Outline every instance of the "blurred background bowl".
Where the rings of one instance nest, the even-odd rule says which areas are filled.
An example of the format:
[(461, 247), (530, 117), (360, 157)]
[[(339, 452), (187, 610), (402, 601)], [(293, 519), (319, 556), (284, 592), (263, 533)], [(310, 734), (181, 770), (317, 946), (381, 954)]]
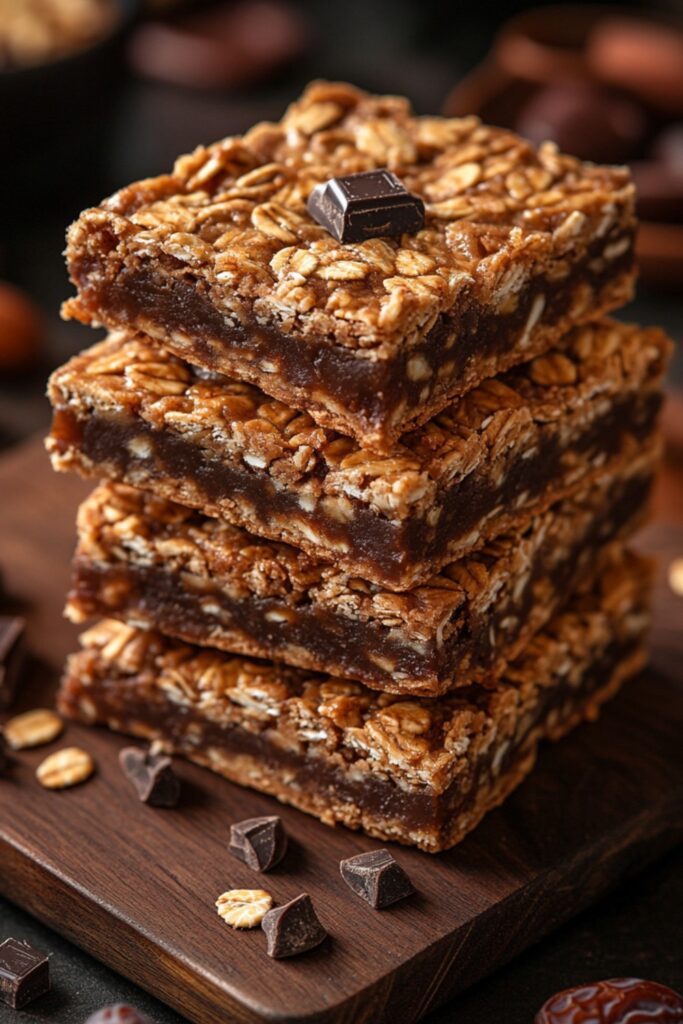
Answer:
[(90, 45), (45, 62), (19, 67), (0, 68), (0, 104), (4, 158), (0, 166), (0, 210), (5, 220), (30, 215), (37, 205), (26, 201), (34, 193), (38, 207), (57, 195), (77, 194), (90, 178), (104, 150), (104, 136), (110, 120), (102, 112), (117, 102), (121, 81), (124, 42), (141, 8), (141, 0), (116, 0), (116, 16), (104, 35)]
[(676, 14), (595, 5), (573, 4), (531, 9), (518, 14), (502, 26), (486, 59), (454, 87), (443, 108), (447, 115), (477, 114), (486, 122), (512, 128), (536, 144), (550, 138), (564, 151), (597, 162), (630, 164), (637, 188), (640, 223), (637, 247), (641, 278), (659, 287), (679, 288), (683, 281), (683, 21)]

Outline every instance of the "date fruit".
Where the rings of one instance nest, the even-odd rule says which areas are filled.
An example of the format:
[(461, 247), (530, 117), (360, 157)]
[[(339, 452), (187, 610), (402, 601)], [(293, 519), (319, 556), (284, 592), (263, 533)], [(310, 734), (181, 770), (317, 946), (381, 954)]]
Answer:
[(533, 1024), (683, 1024), (683, 998), (670, 988), (655, 982), (634, 978), (617, 978), (592, 983), (564, 990), (551, 997), (538, 1012)]

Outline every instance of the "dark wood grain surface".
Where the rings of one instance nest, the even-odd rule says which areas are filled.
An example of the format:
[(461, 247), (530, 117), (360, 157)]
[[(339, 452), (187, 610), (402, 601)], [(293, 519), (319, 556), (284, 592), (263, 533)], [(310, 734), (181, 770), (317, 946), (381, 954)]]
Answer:
[[(436, 858), (401, 848), (395, 853), (416, 883), (420, 896), (380, 915), (353, 898), (338, 876), (338, 859), (377, 845), (344, 829), (332, 830), (294, 811), (280, 811), (294, 842), (292, 856), (264, 882), (279, 902), (309, 890), (332, 937), (323, 947), (299, 961), (273, 962), (266, 958), (262, 933), (233, 934), (216, 916), (212, 902), (223, 889), (264, 883), (226, 853), (230, 821), (275, 809), (272, 800), (241, 790), (189, 764), (178, 767), (185, 784), (184, 804), (176, 811), (156, 811), (139, 804), (115, 764), (121, 738), (70, 725), (63, 742), (82, 744), (97, 759), (98, 775), (83, 787), (61, 793), (43, 791), (32, 775), (45, 750), (23, 753), (0, 789), (0, 889), (7, 896), (196, 1022), (283, 1020), (351, 1022), (412, 1021), (454, 992), (467, 987), (591, 901), (597, 894), (674, 843), (683, 827), (683, 764), (680, 753), (683, 695), (680, 683), (680, 605), (661, 580), (652, 669), (628, 686), (595, 726), (583, 727), (562, 744), (544, 749), (534, 776), (455, 851)], [(29, 615), (33, 667), (23, 702), (47, 701), (65, 653), (74, 647), (75, 631), (60, 615), (74, 533), (74, 508), (88, 487), (76, 479), (53, 476), (37, 442), (6, 456), (0, 468), (0, 560), (6, 566), (9, 586)], [(683, 550), (680, 531), (659, 526), (644, 541), (668, 557)]]

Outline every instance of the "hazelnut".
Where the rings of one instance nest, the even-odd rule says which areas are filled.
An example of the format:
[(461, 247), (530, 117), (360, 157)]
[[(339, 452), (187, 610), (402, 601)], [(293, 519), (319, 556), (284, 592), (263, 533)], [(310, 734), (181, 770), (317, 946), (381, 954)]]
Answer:
[(0, 373), (15, 372), (30, 368), (37, 360), (41, 349), (44, 331), (41, 315), (32, 303), (18, 288), (5, 282), (0, 282)]

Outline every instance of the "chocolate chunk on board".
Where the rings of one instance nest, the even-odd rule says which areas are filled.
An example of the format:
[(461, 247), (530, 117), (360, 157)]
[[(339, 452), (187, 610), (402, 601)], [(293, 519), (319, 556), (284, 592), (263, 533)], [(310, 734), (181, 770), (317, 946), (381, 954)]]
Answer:
[(177, 805), (180, 794), (180, 783), (173, 770), (171, 759), (167, 756), (154, 754), (136, 747), (125, 747), (119, 753), (119, 764), (124, 773), (134, 786), (141, 801), (155, 807), (171, 808)]
[(255, 871), (265, 872), (276, 866), (285, 856), (288, 841), (281, 819), (276, 816), (264, 816), (244, 820), (231, 825), (229, 849), (231, 853), (244, 862)]
[(381, 849), (357, 855), (340, 862), (340, 872), (343, 879), (356, 895), (367, 901), (375, 909), (382, 909), (413, 894), (415, 890), (407, 874), (387, 850)]
[(273, 958), (284, 958), (301, 954), (310, 950), (321, 944), (327, 936), (327, 932), (318, 919), (310, 896), (304, 893), (287, 903), (268, 912), (263, 919), (262, 926), (267, 938), (267, 954)]
[(25, 628), (26, 624), (24, 618), (13, 616), (0, 616), (0, 710), (4, 710), (10, 706), (14, 698), (25, 660)]
[(635, 978), (617, 978), (591, 983), (564, 990), (551, 997), (541, 1008), (534, 1019), (534, 1024), (567, 1024), (572, 1021), (582, 1024), (626, 1024), (631, 1021), (636, 1024), (680, 1024), (683, 1020), (683, 997), (673, 990), (656, 982)]
[(424, 226), (424, 203), (419, 197), (408, 192), (400, 180), (386, 168), (333, 178), (315, 187), (309, 196), (307, 207), (312, 217), (341, 243), (360, 242), (368, 238), (399, 235), (418, 232)]
[(20, 1009), (50, 990), (49, 961), (47, 957), (28, 943), (10, 937), (0, 944), (0, 999), (14, 1009)]
[(153, 1024), (149, 1017), (143, 1014), (135, 1008), (123, 1003), (119, 1003), (104, 1007), (97, 1011), (88, 1018), (85, 1024)]

